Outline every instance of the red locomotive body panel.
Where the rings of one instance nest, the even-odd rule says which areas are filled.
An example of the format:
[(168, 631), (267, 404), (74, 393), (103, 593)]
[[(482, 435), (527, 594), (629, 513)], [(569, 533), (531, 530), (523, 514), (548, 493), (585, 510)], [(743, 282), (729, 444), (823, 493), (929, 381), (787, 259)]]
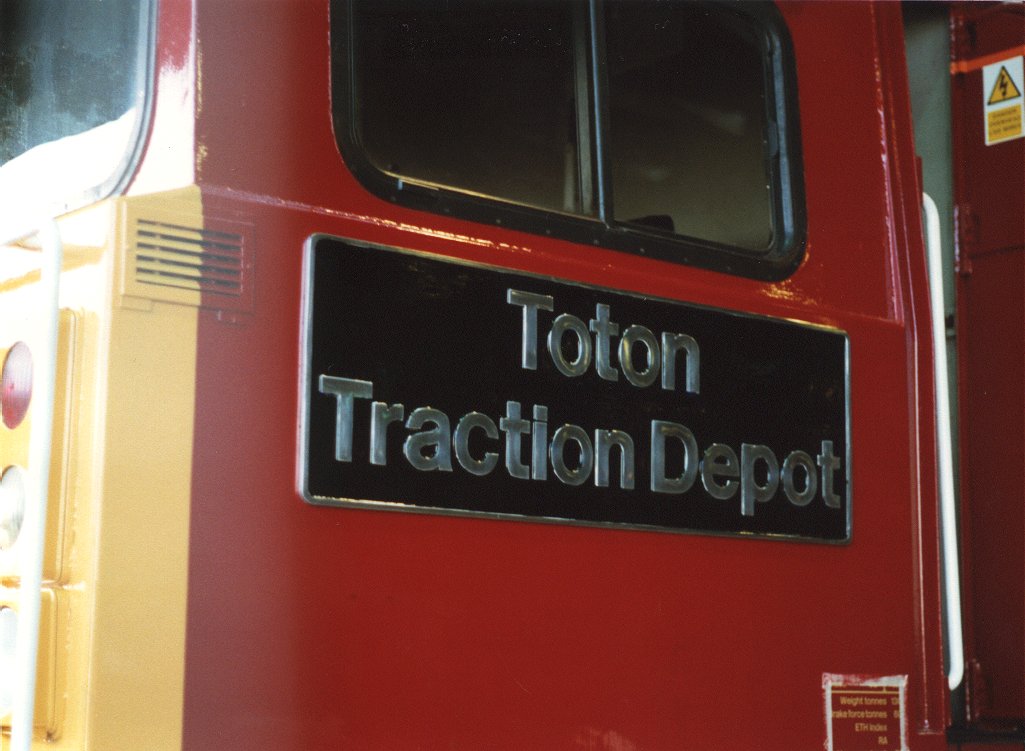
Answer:
[[(0, 27), (0, 424), (0, 750), (477, 749), (979, 751), (1025, 740), (1025, 390), (1025, 154), (1025, 53), (1021, 3), (918, 4), (836, 0), (564, 0), (110, 0), (88, 4), (3, 0)], [(959, 422), (949, 427), (946, 351), (957, 347)], [(956, 341), (948, 333), (941, 287), (956, 287)], [(952, 489), (951, 431), (960, 431), (960, 500)], [(952, 227), (957, 237), (955, 283), (941, 239)], [(952, 118), (945, 97), (949, 29)]]
[[(911, 749), (943, 748), (947, 714), (940, 636), (930, 351), (915, 171), (898, 8), (887, 4), (784, 3), (779, 7), (792, 36), (797, 72), (807, 214), (807, 256), (783, 282), (765, 282), (413, 210), (375, 197), (353, 177), (339, 153), (332, 127), (328, 3), (199, 1), (196, 25), (200, 54), (196, 171), (207, 219), (248, 225), (254, 282), (252, 312), (224, 315), (212, 297), (199, 317), (183, 744), (185, 748), (396, 748), (821, 749), (828, 730), (823, 675), (904, 677), (907, 681), (906, 732)], [(295, 489), (304, 247), (318, 233), (711, 308), (831, 327), (849, 336), (852, 536), (848, 544), (832, 545), (324, 507), (306, 504)]]
[[(952, 14), (952, 82), (954, 185), (957, 219), (957, 320), (961, 413), (961, 483), (964, 571), (969, 582), (965, 598), (969, 721), (1003, 729), (1018, 726), (1025, 711), (1025, 506), (1022, 502), (1023, 464), (1020, 458), (1025, 450), (1025, 393), (1019, 384), (1025, 375), (1025, 169), (1021, 120), (1022, 95), (1013, 79), (1000, 80), (1000, 72), (1021, 62), (1025, 49), (1025, 18), (1021, 4), (985, 4), (957, 7)], [(994, 139), (989, 118), (1004, 111), (1019, 113), (1018, 137)]]

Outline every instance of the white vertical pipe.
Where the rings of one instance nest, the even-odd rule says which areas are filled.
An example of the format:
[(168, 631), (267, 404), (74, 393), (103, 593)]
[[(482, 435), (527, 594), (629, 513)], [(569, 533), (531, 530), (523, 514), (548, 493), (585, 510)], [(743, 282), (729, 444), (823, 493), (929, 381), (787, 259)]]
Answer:
[(23, 526), (17, 543), (20, 568), (18, 619), (15, 653), (15, 684), (12, 719), (11, 751), (29, 751), (32, 742), (40, 619), (42, 576), (45, 543), (46, 519), (53, 430), (59, 312), (59, 287), (63, 248), (56, 220), (47, 220), (38, 230), (42, 246), (40, 290), (40, 318), (43, 327), (38, 347), (33, 347), (32, 419), (29, 450), (29, 477)]
[(943, 575), (946, 605), (946, 633), (949, 656), (948, 675), (949, 688), (953, 690), (959, 686), (964, 675), (963, 637), (957, 532), (953, 474), (953, 463), (945, 317), (939, 213), (935, 203), (927, 193), (922, 196), (924, 210), (929, 276), (934, 355), (934, 372), (941, 528), (941, 541), (943, 552)]

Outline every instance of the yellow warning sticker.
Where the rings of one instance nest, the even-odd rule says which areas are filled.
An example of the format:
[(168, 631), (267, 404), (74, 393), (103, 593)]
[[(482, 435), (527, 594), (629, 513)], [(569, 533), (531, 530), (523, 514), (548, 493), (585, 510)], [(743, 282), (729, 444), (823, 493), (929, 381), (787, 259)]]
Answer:
[(1009, 74), (1006, 66), (1001, 65), (1000, 69), (988, 100), (987, 104), (991, 105), (1000, 103), (1021, 97), (1021, 92)]
[(982, 67), (983, 81), (983, 101), (985, 136), (985, 145), (991, 145), (1025, 137), (1025, 107), (1023, 107), (1023, 91), (1025, 91), (1025, 73), (1022, 56), (1016, 56)]
[(987, 131), (986, 138), (988, 144), (1023, 137), (1022, 104), (1013, 106), (988, 112), (986, 124)]

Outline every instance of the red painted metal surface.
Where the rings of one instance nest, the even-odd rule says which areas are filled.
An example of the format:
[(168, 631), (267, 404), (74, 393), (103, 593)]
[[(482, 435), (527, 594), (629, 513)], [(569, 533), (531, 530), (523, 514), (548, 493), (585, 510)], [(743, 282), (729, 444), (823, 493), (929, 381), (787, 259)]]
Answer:
[(1025, 139), (985, 145), (981, 63), (1022, 55), (1025, 44), (1025, 18), (1021, 4), (986, 4), (955, 5), (952, 16), (954, 68), (951, 91), (954, 132), (955, 197), (958, 225), (957, 321), (961, 426), (961, 488), (966, 594), (965, 612), (969, 674), (967, 710), (969, 721), (1022, 720), (1025, 716), (1025, 478), (1022, 459), (1025, 442), (1025, 266)]
[[(255, 311), (232, 325), (206, 310), (200, 320), (183, 744), (186, 749), (486, 748), (709, 749), (822, 749), (826, 731), (822, 673), (909, 676), (907, 720), (911, 749), (945, 748), (946, 696), (940, 647), (930, 349), (915, 170), (903, 63), (899, 8), (889, 4), (784, 3), (797, 59), (809, 237), (806, 261), (791, 278), (773, 285), (417, 212), (373, 198), (345, 169), (331, 130), (327, 2), (199, 2), (201, 104), (196, 164), (207, 216), (251, 222), (255, 244)], [(715, 307), (839, 327), (850, 335), (853, 468), (853, 542), (839, 547), (313, 507), (295, 492), (302, 249), (312, 233), (327, 233)]]

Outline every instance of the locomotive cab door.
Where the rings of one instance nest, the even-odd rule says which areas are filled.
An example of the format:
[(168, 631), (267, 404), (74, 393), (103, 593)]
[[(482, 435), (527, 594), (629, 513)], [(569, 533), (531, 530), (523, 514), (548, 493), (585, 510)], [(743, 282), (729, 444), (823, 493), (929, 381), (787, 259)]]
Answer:
[[(460, 13), (418, 3), (266, 4), (240, 27), (231, 3), (200, 3), (197, 30), (204, 43), (200, 138), (204, 215), (251, 225), (256, 273), (252, 313), (233, 327), (212, 312), (200, 312), (184, 732), (187, 745), (271, 742), (328, 748), (341, 737), (356, 747), (818, 748), (871, 740), (875, 748), (943, 748), (947, 697), (940, 639), (930, 349), (916, 180), (898, 10), (886, 4), (589, 4), (459, 3)], [(295, 35), (291, 44), (265, 45), (285, 27)], [(295, 69), (296, 54), (332, 63)], [(231, 691), (215, 691), (223, 675), (235, 676)], [(290, 383), (296, 396), (273, 399)]]

